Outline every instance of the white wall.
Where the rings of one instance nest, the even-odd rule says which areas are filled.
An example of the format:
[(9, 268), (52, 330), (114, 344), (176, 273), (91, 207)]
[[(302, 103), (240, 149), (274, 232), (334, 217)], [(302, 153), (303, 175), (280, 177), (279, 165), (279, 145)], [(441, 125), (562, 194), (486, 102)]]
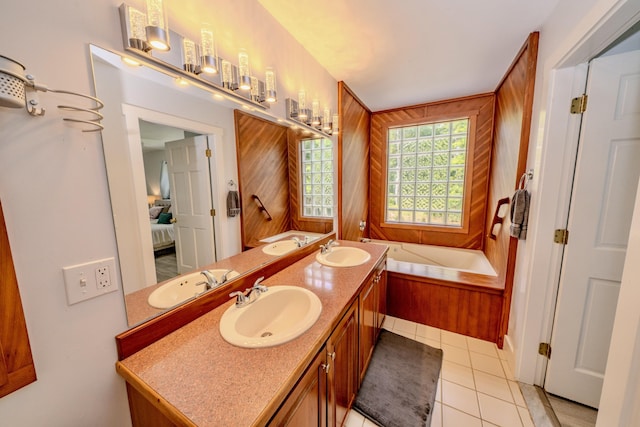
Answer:
[[(577, 140), (578, 120), (567, 113), (570, 98), (581, 94), (585, 79), (584, 67), (572, 68), (594, 56), (611, 43), (638, 18), (640, 3), (632, 0), (562, 0), (541, 30), (530, 149), (527, 168), (535, 168), (535, 175), (532, 190), (532, 210), (529, 220), (530, 239), (520, 242), (511, 312), (512, 316), (507, 339), (514, 364), (516, 377), (521, 381), (532, 384), (542, 384), (545, 364), (544, 358), (537, 355), (538, 342), (549, 340), (560, 256), (560, 246), (552, 242), (553, 230), (564, 226), (568, 199), (568, 171), (571, 167), (571, 147)], [(611, 351), (605, 383), (612, 383), (608, 377), (612, 358), (625, 357), (636, 342), (634, 325), (631, 335), (633, 339), (626, 347)], [(625, 268), (625, 277), (621, 286), (621, 302), (624, 288), (637, 283), (640, 278), (637, 269)], [(605, 422), (601, 412), (598, 425), (626, 425), (613, 422), (612, 414), (619, 415), (618, 408), (610, 411)], [(602, 395), (601, 408), (608, 406), (617, 398), (606, 387)], [(626, 328), (618, 320), (613, 335), (622, 334), (620, 328)], [(636, 220), (632, 226), (631, 235), (638, 233)]]
[[(114, 336), (127, 328), (121, 291), (71, 306), (66, 303), (62, 267), (96, 259), (117, 256), (100, 134), (85, 133), (64, 124), (55, 105), (70, 102), (67, 96), (45, 93), (38, 96), (48, 112), (44, 117), (32, 118), (25, 111), (0, 108), (0, 193), (38, 376), (36, 382), (0, 400), (1, 425), (30, 426), (125, 426), (130, 423), (124, 382), (115, 373), (116, 354)], [(3, 0), (0, 20), (3, 36), (0, 40), (0, 54), (21, 61), (39, 81), (51, 87), (93, 94), (88, 42), (116, 51), (122, 49), (117, 0), (53, 0), (34, 2)], [(256, 2), (250, 0), (222, 1), (187, 0), (173, 3), (191, 20), (205, 19), (217, 23), (225, 39), (223, 47), (233, 52), (244, 43), (257, 67), (274, 65), (278, 73), (280, 101), (274, 110), (284, 114), (284, 98), (293, 94), (304, 81), (307, 86), (316, 85), (318, 93), (335, 107), (337, 102), (336, 83)]]

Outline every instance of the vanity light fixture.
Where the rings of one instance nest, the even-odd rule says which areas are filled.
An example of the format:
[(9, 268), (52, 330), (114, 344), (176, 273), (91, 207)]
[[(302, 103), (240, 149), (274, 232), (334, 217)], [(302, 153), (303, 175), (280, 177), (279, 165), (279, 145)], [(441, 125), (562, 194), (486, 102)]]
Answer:
[(221, 59), (221, 72), (222, 76), (221, 78), (223, 87), (227, 89), (233, 89), (231, 88), (232, 82), (232, 64), (228, 61), (223, 59), (222, 61)]
[(313, 99), (312, 104), (312, 108), (311, 125), (315, 127), (317, 127), (321, 125), (320, 109), (320, 104), (318, 100), (317, 99)]
[(249, 63), (249, 59), (248, 54), (245, 49), (241, 49), (238, 55), (239, 63), (238, 67), (239, 81), (239, 88), (243, 90), (251, 90), (251, 81)]
[(155, 49), (166, 51), (170, 50), (168, 25), (167, 18), (164, 8), (163, 0), (146, 0), (147, 10), (146, 41)]
[(271, 67), (267, 67), (265, 74), (265, 84), (266, 88), (265, 93), (265, 98), (266, 102), (270, 103), (274, 103), (277, 101), (276, 82), (275, 70)]
[(131, 47), (147, 52), (147, 51), (151, 50), (151, 46), (146, 42), (146, 30), (147, 18), (146, 14), (129, 6), (128, 11), (130, 27), (130, 33), (129, 43)]
[(331, 110), (327, 107), (325, 107), (323, 113), (323, 124), (322, 129), (327, 132), (331, 132), (332, 127), (331, 116)]
[(185, 71), (196, 74), (200, 74), (201, 70), (198, 59), (197, 48), (195, 42), (187, 38), (183, 38), (183, 67)]
[(251, 100), (255, 102), (260, 103), (264, 101), (265, 97), (264, 98), (265, 87), (264, 83), (257, 78), (252, 75), (250, 79), (251, 81)]
[(338, 114), (334, 114), (332, 120), (332, 135), (333, 133), (337, 134), (339, 131), (339, 118)]
[(304, 90), (300, 90), (298, 94), (298, 115), (297, 115), (300, 120), (306, 123), (306, 119), (308, 118), (308, 111), (306, 105), (306, 93)]
[(201, 67), (203, 72), (210, 74), (216, 74), (218, 71), (218, 63), (216, 55), (215, 44), (213, 35), (213, 31), (208, 25), (204, 25), (201, 29)]

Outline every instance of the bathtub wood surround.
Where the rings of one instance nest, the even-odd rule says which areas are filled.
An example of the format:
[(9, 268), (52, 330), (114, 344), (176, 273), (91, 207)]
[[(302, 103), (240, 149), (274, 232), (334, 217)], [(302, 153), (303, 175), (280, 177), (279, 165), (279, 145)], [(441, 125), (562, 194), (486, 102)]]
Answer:
[[(511, 198), (518, 185), (520, 178), (526, 171), (526, 161), (528, 152), (538, 48), (539, 33), (535, 32), (530, 34), (511, 66), (496, 89), (496, 103), (495, 132), (488, 205), (490, 210), (503, 198)], [(497, 344), (502, 349), (504, 336), (507, 332), (510, 311), (518, 241), (509, 234), (510, 220), (508, 214), (503, 223), (495, 228), (496, 240), (487, 239), (485, 243), (485, 254), (492, 264), (504, 286), (504, 293), (502, 315)], [(491, 218), (487, 217), (487, 228), (491, 226)]]
[(37, 380), (31, 351), (30, 344), (15, 271), (13, 262), (1, 202), (0, 205), (0, 398), (9, 394)]
[[(493, 132), (494, 94), (479, 95), (418, 105), (373, 113), (371, 123), (371, 201), (370, 205), (371, 225), (370, 238), (377, 239), (473, 249), (482, 249), (484, 241), (484, 221), (486, 216), (490, 161)], [(388, 129), (393, 126), (406, 125), (442, 120), (449, 120), (467, 116), (471, 118), (469, 140), (469, 157), (467, 172), (464, 218), (466, 217), (464, 229), (389, 223), (385, 222), (386, 169), (387, 159), (386, 150)]]
[[(338, 235), (342, 239), (357, 241), (361, 238), (369, 235), (369, 138), (369, 132), (371, 116), (370, 110), (364, 105), (344, 82), (338, 82), (338, 99), (340, 123), (338, 138)], [(360, 221), (366, 221), (365, 230), (360, 230)]]
[[(363, 332), (357, 314), (362, 305), (360, 296), (374, 284), (383, 283), (386, 246), (342, 241), (345, 246), (356, 246), (371, 253), (371, 260), (362, 265), (349, 268), (332, 268), (321, 265), (315, 259), (315, 252), (265, 280), (266, 286), (283, 285), (303, 286), (311, 290), (320, 298), (323, 308), (319, 319), (306, 333), (294, 340), (276, 347), (257, 349), (249, 349), (232, 346), (221, 337), (218, 327), (221, 316), (233, 302), (227, 298), (226, 302), (158, 341), (117, 363), (117, 371), (127, 382), (133, 425), (186, 426), (208, 426), (231, 425), (253, 426), (266, 425), (275, 420), (302, 417), (306, 422), (319, 416), (317, 410), (324, 411), (325, 397), (330, 419), (341, 425), (346, 409), (336, 410), (336, 406), (352, 398), (359, 384), (345, 383), (348, 378), (356, 378), (348, 367), (361, 369), (357, 354), (370, 352), (370, 348), (355, 349), (354, 344), (359, 341), (354, 325), (358, 324), (358, 336)], [(372, 303), (376, 323), (381, 325), (380, 301)], [(322, 364), (338, 365), (326, 375)], [(378, 289), (373, 294), (382, 295)]]
[[(201, 316), (228, 301), (228, 294), (238, 290), (242, 291), (251, 287), (256, 280), (261, 277), (268, 277), (286, 268), (290, 265), (309, 255), (318, 251), (319, 245), (324, 244), (329, 240), (335, 238), (335, 234), (329, 234), (324, 237), (285, 255), (268, 262), (263, 262), (260, 267), (254, 269), (221, 287), (164, 313), (145, 322), (116, 336), (116, 343), (119, 360), (123, 360)], [(242, 253), (237, 256), (243, 258), (249, 257), (248, 264), (256, 260), (252, 253), (261, 250), (257, 248), (252, 251)], [(202, 269), (211, 268), (206, 266)]]

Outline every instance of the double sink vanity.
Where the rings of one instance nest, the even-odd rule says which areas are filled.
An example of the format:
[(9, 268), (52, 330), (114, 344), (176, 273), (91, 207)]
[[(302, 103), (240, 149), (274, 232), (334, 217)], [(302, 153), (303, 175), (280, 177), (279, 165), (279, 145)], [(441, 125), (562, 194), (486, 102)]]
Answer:
[[(386, 245), (341, 241), (329, 246), (326, 240), (322, 250), (317, 242), (309, 243), (297, 261), (280, 270), (267, 271), (263, 280), (255, 279), (261, 272), (231, 280), (231, 285), (221, 286), (218, 297), (199, 316), (163, 337), (124, 357), (117, 364), (117, 371), (126, 380), (133, 425), (186, 426), (338, 425), (342, 424), (365, 372), (384, 318), (386, 303)], [(261, 247), (290, 245), (286, 240)]]

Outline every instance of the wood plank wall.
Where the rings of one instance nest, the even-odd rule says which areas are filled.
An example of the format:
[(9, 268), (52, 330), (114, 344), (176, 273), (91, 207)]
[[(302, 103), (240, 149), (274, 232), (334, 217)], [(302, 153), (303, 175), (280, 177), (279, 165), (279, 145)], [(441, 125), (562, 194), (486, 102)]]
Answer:
[(1, 203), (0, 206), (0, 398), (37, 380), (36, 375), (19, 290), (7, 234), (6, 226)]
[[(536, 31), (530, 35), (496, 90), (495, 132), (486, 223), (487, 233), (491, 232), (491, 223), (498, 200), (502, 198), (511, 198), (518, 185), (519, 179), (526, 171), (526, 162), (528, 151), (539, 35)], [(504, 294), (501, 323), (498, 344), (501, 348), (503, 338), (507, 331), (509, 318), (518, 240), (509, 236), (510, 218), (507, 210), (503, 224), (494, 228), (496, 239), (486, 239), (485, 254), (504, 283)]]
[[(290, 230), (291, 220), (289, 198), (289, 170), (287, 128), (257, 117), (235, 110), (234, 114), (235, 122), (239, 188), (242, 210), (241, 209), (242, 238), (243, 248), (250, 248), (260, 245), (260, 239)], [(253, 193), (260, 198), (273, 219), (269, 222), (265, 213), (260, 210), (256, 201), (252, 197)]]
[[(369, 132), (371, 117), (371, 112), (348, 87), (344, 82), (338, 82), (339, 125), (338, 146), (338, 180), (339, 184), (338, 193), (338, 235), (340, 239), (357, 241), (362, 237), (368, 237), (369, 217)], [(361, 220), (365, 221), (367, 225), (363, 231), (358, 228)]]
[[(371, 195), (370, 212), (371, 224), (370, 237), (377, 239), (475, 249), (483, 249), (484, 225), (492, 140), (494, 105), (494, 94), (484, 94), (475, 96), (418, 105), (373, 113), (371, 123)], [(383, 226), (386, 180), (386, 155), (387, 131), (389, 127), (441, 120), (450, 120), (475, 115), (474, 151), (472, 156), (471, 199), (468, 213), (469, 219), (467, 232), (445, 232), (432, 228)]]

